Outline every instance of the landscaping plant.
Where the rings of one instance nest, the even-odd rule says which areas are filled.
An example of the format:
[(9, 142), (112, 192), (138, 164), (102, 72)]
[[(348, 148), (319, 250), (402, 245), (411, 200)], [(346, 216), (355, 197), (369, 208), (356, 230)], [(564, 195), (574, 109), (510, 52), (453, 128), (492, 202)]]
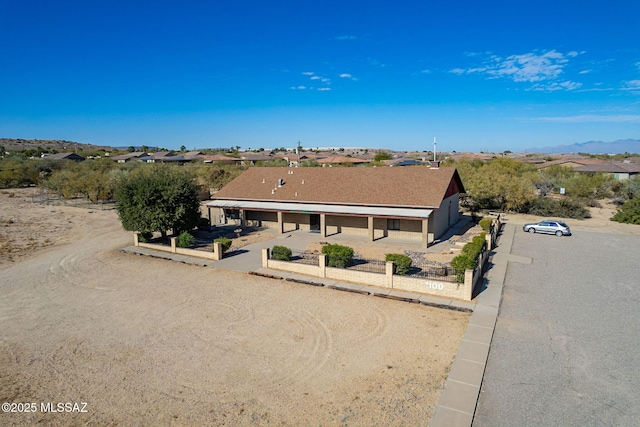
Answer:
[(354, 250), (351, 248), (346, 246), (335, 244), (325, 245), (322, 249), (322, 253), (327, 255), (327, 260), (328, 266), (333, 267), (345, 268), (351, 266), (353, 262)]
[(407, 275), (410, 270), (412, 262), (411, 258), (405, 255), (401, 254), (395, 254), (386, 254), (385, 261), (390, 261), (394, 263), (394, 273), (398, 275)]
[(290, 261), (292, 256), (292, 251), (288, 247), (277, 245), (276, 245), (272, 248), (271, 255), (271, 259), (275, 260)]

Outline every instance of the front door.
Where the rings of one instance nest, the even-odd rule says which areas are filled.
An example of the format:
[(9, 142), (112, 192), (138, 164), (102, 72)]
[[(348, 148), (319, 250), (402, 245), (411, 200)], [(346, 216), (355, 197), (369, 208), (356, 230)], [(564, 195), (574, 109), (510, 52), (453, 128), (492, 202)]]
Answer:
[(320, 230), (320, 215), (318, 214), (310, 214), (310, 230), (315, 232), (319, 232)]

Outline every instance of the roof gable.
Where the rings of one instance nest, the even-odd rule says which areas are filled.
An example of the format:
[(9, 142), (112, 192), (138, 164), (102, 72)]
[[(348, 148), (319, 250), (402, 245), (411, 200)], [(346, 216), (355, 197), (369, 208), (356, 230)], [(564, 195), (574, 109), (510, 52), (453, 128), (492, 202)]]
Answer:
[[(348, 168), (344, 167), (324, 168), (289, 168), (277, 167), (248, 169), (218, 192), (212, 199), (277, 201), (284, 202), (306, 202), (332, 204), (382, 206), (439, 207), (443, 199), (455, 193), (465, 191), (456, 168), (446, 168), (432, 169), (417, 166), (409, 168)], [(278, 187), (278, 179), (284, 182)]]

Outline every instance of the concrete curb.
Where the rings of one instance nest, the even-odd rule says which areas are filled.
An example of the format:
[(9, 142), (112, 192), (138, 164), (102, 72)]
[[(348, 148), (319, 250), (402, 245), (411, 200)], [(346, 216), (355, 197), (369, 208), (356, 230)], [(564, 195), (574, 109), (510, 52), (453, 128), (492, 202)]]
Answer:
[(510, 256), (516, 227), (505, 223), (499, 241), (499, 246), (494, 249), (491, 259), (492, 266), (486, 274), (483, 283), (485, 288), (479, 297), (457, 354), (452, 364), (451, 369), (433, 416), (429, 423), (429, 427), (470, 427), (473, 421), (499, 310), (508, 261), (527, 262)]

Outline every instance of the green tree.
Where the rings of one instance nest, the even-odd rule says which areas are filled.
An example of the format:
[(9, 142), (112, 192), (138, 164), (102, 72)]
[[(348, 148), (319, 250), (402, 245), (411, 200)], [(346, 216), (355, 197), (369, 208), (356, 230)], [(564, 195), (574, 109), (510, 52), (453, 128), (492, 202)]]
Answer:
[(141, 147), (141, 151), (143, 152), (147, 152), (149, 149), (146, 145), (142, 145)]
[(135, 148), (133, 146), (129, 146), (127, 149), (128, 153), (129, 151), (130, 153), (135, 151)]
[(182, 152), (185, 152), (186, 150), (186, 148), (183, 144), (180, 148), (181, 153)]
[(117, 210), (124, 229), (130, 231), (160, 231), (164, 237), (169, 229), (175, 235), (179, 235), (182, 231), (191, 230), (196, 226), (200, 217), (200, 202), (198, 196), (198, 187), (190, 175), (182, 169), (163, 165), (154, 165), (154, 167), (141, 167), (122, 177), (116, 190)]

